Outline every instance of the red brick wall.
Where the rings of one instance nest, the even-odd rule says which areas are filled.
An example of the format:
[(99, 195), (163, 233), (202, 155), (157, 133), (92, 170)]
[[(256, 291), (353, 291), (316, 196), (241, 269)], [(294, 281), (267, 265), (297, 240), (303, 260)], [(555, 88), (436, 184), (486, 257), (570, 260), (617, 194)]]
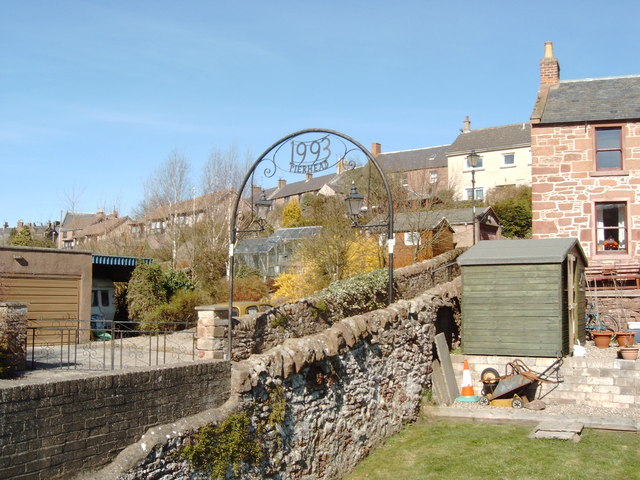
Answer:
[[(640, 260), (640, 122), (622, 123), (623, 171), (616, 174), (596, 172), (594, 144), (595, 126), (590, 124), (572, 125), (532, 126), (532, 189), (533, 211), (533, 238), (578, 237), (591, 262), (597, 263), (603, 260)], [(595, 233), (596, 221), (594, 203), (604, 201), (626, 201), (628, 209), (627, 224), (629, 241), (628, 254), (620, 253), (613, 255), (595, 255), (596, 240)]]

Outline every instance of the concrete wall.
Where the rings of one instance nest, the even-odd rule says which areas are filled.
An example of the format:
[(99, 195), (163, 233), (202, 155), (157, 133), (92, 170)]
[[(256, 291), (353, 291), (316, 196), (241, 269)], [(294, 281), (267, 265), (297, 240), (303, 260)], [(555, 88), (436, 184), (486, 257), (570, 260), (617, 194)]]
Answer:
[[(398, 302), (390, 307), (340, 321), (320, 333), (300, 338), (285, 340), (283, 344), (235, 364), (232, 373), (232, 394), (235, 399), (235, 411), (247, 411), (259, 432), (252, 435), (263, 447), (261, 460), (254, 465), (243, 465), (233, 478), (244, 479), (278, 478), (282, 479), (340, 479), (369, 452), (418, 416), (422, 393), (428, 387), (437, 317), (447, 311), (453, 323), (461, 283), (457, 281), (442, 285), (411, 300)], [(176, 449), (189, 441), (192, 432), (173, 428), (174, 432), (165, 438), (153, 431), (131, 446), (108, 469), (94, 473), (95, 478), (117, 478), (136, 479), (159, 478), (168, 471), (175, 478), (208, 478), (195, 475), (184, 461), (178, 461), (175, 456)], [(277, 403), (284, 407), (284, 419), (278, 424), (269, 421)], [(217, 423), (223, 419), (212, 414), (201, 420)], [(169, 432), (168, 425), (160, 431)]]
[(58, 382), (22, 383), (18, 381), (0, 381), (0, 477), (14, 480), (67, 477), (108, 462), (125, 446), (138, 440), (147, 429), (155, 425), (173, 422), (181, 418), (219, 406), (228, 399), (230, 386), (230, 366), (228, 362), (207, 362), (114, 374), (107, 374)]

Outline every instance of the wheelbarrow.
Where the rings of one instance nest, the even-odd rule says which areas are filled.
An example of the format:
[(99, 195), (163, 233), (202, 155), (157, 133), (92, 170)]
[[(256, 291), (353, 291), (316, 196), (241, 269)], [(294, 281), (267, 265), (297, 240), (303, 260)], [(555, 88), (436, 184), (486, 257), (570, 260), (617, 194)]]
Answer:
[(559, 370), (564, 360), (560, 356), (541, 373), (534, 372), (519, 358), (505, 365), (505, 375), (500, 377), (498, 371), (492, 368), (485, 368), (481, 374), (481, 382), (483, 383), (482, 394), (478, 402), (480, 405), (509, 406), (516, 408), (522, 408), (524, 404), (535, 398), (535, 394), (540, 383), (559, 383), (563, 381), (559, 375)]

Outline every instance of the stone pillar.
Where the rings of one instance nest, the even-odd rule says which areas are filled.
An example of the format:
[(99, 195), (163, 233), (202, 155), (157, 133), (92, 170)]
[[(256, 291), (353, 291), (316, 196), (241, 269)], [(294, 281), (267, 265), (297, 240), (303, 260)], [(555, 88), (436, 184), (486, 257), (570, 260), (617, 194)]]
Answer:
[(205, 359), (225, 359), (228, 349), (227, 330), (229, 323), (228, 319), (220, 317), (222, 316), (226, 317), (228, 313), (227, 307), (211, 306), (197, 306), (196, 310), (198, 314), (197, 335), (197, 341), (196, 346), (198, 357)]
[(20, 371), (26, 369), (26, 350), (27, 328), (27, 304), (19, 302), (0, 302), (0, 377), (11, 375), (14, 371)]

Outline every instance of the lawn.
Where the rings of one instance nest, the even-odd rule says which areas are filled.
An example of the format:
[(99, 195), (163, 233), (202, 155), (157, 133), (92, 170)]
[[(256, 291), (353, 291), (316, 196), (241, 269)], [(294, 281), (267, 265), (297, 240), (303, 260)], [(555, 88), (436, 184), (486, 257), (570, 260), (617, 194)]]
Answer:
[(545, 480), (549, 479), (576, 480), (592, 480), (596, 478), (619, 479), (640, 479), (640, 435), (626, 432), (584, 430), (580, 443), (558, 440), (528, 439), (527, 435), (533, 430), (533, 426), (514, 426), (467, 423), (422, 419), (390, 439), (361, 463), (352, 474), (346, 476), (343, 480), (379, 479), (426, 480), (430, 479), (469, 480), (503, 479), (508, 480)]

